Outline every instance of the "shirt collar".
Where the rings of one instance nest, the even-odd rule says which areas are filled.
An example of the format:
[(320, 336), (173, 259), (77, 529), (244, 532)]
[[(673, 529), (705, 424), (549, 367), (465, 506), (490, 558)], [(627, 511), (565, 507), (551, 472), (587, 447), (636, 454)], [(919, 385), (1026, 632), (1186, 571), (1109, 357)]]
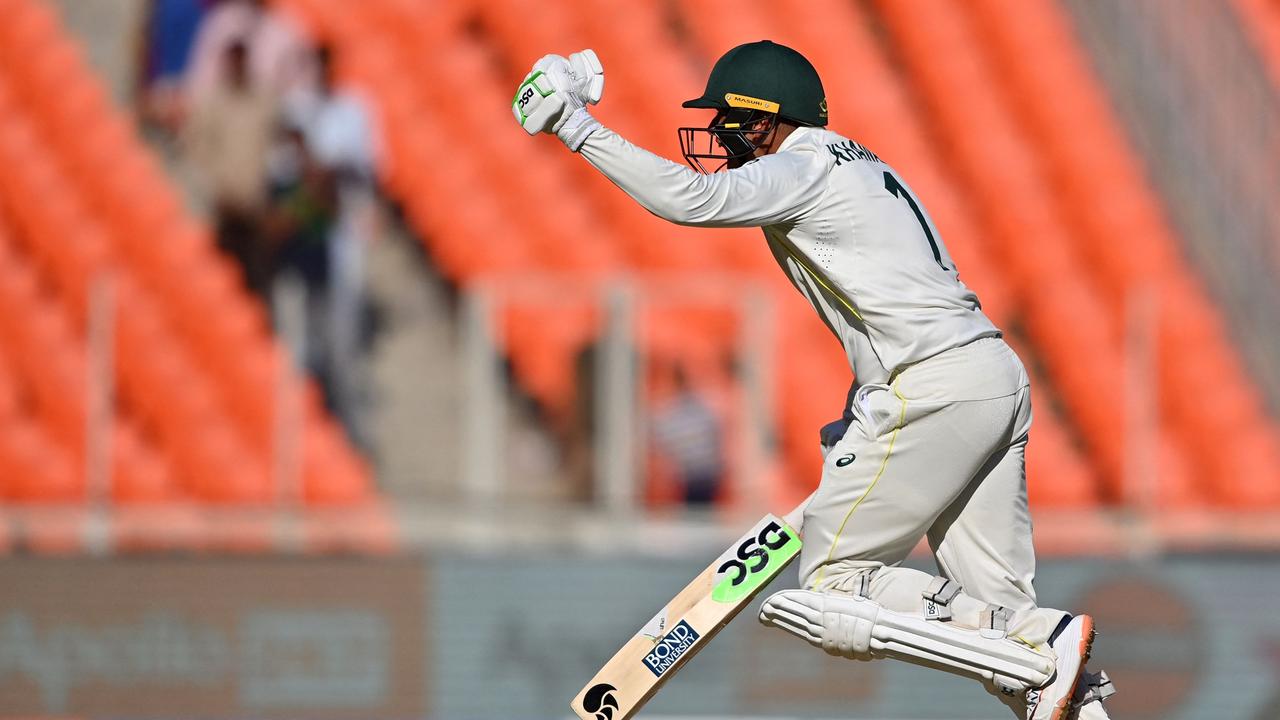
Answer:
[(800, 126), (795, 129), (782, 143), (776, 152), (782, 152), (787, 150), (793, 143), (798, 142), (799, 137), (811, 131), (812, 128), (805, 126)]

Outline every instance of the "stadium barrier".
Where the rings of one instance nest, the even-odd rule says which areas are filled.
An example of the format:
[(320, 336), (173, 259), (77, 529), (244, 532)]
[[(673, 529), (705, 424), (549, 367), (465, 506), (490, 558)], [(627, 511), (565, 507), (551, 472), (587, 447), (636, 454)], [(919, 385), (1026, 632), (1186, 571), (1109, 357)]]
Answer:
[[(424, 556), (374, 560), (365, 558), (175, 557), (42, 560), (8, 558), (0, 566), (0, 716), (351, 718), (429, 718), (436, 720), (567, 718), (567, 700), (609, 655), (700, 567), (705, 557), (525, 551), (507, 554), (460, 552), (443, 546)], [(1095, 613), (1101, 632), (1094, 657), (1122, 690), (1110, 703), (1115, 717), (1170, 720), (1270, 718), (1280, 680), (1280, 622), (1270, 600), (1280, 594), (1280, 565), (1274, 557), (1193, 554), (1148, 562), (1060, 558), (1042, 562), (1036, 584), (1044, 602)], [(832, 658), (755, 623), (752, 606), (663, 690), (646, 711), (649, 716), (948, 718), (958, 720), (1005, 717), (1005, 711), (974, 682), (890, 661), (855, 663)], [(778, 585), (795, 583), (789, 571)]]

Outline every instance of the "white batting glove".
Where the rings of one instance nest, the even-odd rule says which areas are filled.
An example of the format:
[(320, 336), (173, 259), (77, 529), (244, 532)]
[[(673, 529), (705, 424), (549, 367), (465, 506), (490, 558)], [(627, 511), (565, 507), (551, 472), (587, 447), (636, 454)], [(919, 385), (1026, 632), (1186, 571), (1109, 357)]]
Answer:
[(536, 69), (529, 73), (518, 87), (512, 105), (513, 113), (517, 121), (530, 136), (542, 132), (551, 132), (553, 123), (559, 121), (565, 107), (564, 95), (557, 93), (548, 74)]
[(602, 95), (604, 83), (603, 71), (595, 52), (589, 49), (572, 54), (568, 59), (554, 54), (545, 56), (535, 63), (532, 70), (518, 88), (512, 104), (513, 116), (530, 136), (542, 132), (555, 133), (571, 150), (576, 151), (599, 124), (585, 109), (585, 105), (598, 103)]
[(598, 104), (603, 94), (605, 78), (603, 68), (594, 50), (589, 48), (569, 55), (568, 62), (574, 95), (584, 103), (593, 105)]

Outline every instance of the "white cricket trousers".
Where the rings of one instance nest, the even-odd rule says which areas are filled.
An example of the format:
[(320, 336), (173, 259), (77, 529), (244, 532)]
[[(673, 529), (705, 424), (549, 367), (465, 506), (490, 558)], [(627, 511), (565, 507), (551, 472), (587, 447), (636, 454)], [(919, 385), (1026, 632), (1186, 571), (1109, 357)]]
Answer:
[(1032, 583), (1035, 564), (1025, 480), (1025, 451), (1032, 418), (1029, 382), (1021, 361), (1001, 338), (983, 338), (907, 367), (887, 384), (868, 384), (858, 390), (852, 410), (856, 417), (845, 436), (827, 455), (820, 484), (804, 514), (801, 586), (811, 590), (856, 593), (864, 573), (874, 570), (866, 595), (886, 609), (904, 613), (922, 613), (922, 596), (933, 576), (899, 565), (926, 534), (941, 574), (963, 586), (963, 592), (950, 604), (956, 626), (978, 627), (980, 613), (992, 604), (1014, 611), (1008, 635), (1047, 653), (1047, 639), (1065, 613), (1037, 607)]

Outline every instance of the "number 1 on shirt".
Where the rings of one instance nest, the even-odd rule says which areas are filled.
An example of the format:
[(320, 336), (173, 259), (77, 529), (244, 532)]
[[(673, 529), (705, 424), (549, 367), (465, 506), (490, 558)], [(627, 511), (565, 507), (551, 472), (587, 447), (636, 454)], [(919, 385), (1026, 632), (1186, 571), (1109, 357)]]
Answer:
[(894, 196), (905, 200), (915, 215), (921, 226), (932, 251), (934, 258), (942, 269), (949, 270), (942, 260), (940, 250), (927, 221), (913, 197), (891, 172), (883, 172), (885, 189)]

